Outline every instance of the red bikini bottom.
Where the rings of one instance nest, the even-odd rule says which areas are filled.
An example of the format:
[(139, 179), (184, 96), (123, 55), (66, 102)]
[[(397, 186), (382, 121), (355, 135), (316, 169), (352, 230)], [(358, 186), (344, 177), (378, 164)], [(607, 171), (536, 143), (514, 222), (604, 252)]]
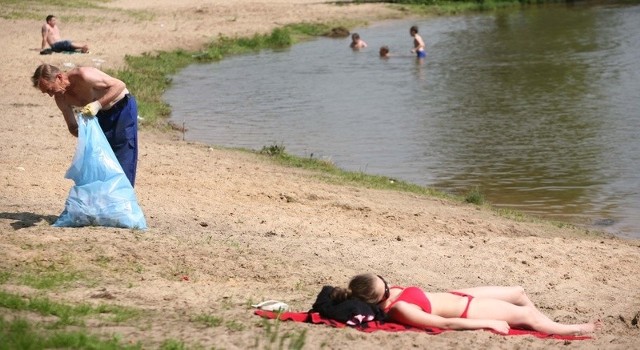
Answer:
[(467, 318), (468, 314), (468, 310), (471, 302), (474, 297), (471, 295), (465, 293), (452, 291), (451, 290), (450, 294), (452, 294), (468, 298), (468, 301), (465, 308), (463, 312), (460, 316), (460, 318)]

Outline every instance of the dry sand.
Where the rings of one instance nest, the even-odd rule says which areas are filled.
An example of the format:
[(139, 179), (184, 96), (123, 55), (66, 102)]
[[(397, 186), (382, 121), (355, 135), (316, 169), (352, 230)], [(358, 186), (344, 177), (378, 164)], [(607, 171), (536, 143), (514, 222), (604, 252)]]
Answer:
[[(142, 318), (116, 325), (107, 321), (86, 322), (91, 334), (120, 334), (125, 343), (141, 342), (150, 349), (171, 338), (191, 345), (232, 349), (266, 346), (265, 327), (247, 304), (268, 299), (284, 300), (296, 310), (308, 310), (324, 284), (344, 285), (356, 272), (375, 271), (397, 285), (416, 284), (434, 291), (476, 285), (522, 285), (545, 313), (560, 322), (583, 322), (599, 316), (606, 326), (593, 340), (565, 342), (527, 337), (504, 337), (481, 331), (451, 332), (436, 336), (417, 333), (363, 333), (353, 330), (292, 323), (283, 324), (280, 333), (307, 331), (305, 348), (439, 348), (540, 349), (565, 345), (572, 348), (597, 349), (609, 348), (630, 349), (638, 346), (640, 242), (587, 234), (582, 230), (556, 227), (550, 224), (518, 222), (500, 217), (487, 209), (408, 194), (328, 184), (309, 172), (277, 166), (256, 155), (179, 141), (179, 135), (146, 129), (140, 131), (140, 154), (136, 192), (150, 227), (145, 233), (109, 228), (59, 229), (50, 226), (62, 209), (72, 183), (63, 178), (76, 147), (53, 100), (31, 87), (29, 78), (39, 63), (89, 65), (116, 68), (122, 65), (124, 56), (180, 47), (197, 48), (222, 33), (229, 36), (271, 31), (274, 27), (292, 22), (358, 18), (372, 21), (402, 14), (379, 4), (337, 6), (309, 0), (240, 1), (204, 0), (119, 0), (109, 3), (110, 10), (80, 10), (45, 7), (29, 10), (44, 15), (52, 12), (59, 16), (63, 37), (91, 44), (91, 54), (39, 56), (41, 20), (0, 20), (3, 43), (0, 59), (2, 82), (0, 98), (0, 269), (13, 277), (0, 289), (27, 296), (42, 295), (60, 302), (108, 303), (144, 309)], [(46, 270), (81, 274), (81, 279), (64, 288), (40, 291), (21, 285), (17, 276)], [(225, 320), (220, 326), (207, 328), (191, 319), (204, 313)], [(14, 312), (0, 309), (4, 316)]]

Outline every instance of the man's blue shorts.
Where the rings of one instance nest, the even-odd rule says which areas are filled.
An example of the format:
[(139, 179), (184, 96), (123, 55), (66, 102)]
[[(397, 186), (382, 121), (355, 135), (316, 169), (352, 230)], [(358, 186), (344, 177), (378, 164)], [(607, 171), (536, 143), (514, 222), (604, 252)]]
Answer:
[(138, 114), (136, 100), (132, 95), (128, 94), (109, 109), (100, 111), (97, 115), (99, 123), (124, 172), (129, 180), (133, 187), (135, 182), (138, 152), (137, 125), (137, 118)]
[(419, 50), (421, 51), (416, 51), (417, 58), (426, 58), (426, 51), (425, 51)]
[(51, 46), (52, 51), (56, 52), (75, 51), (75, 50), (72, 45), (71, 41), (67, 40), (63, 40), (54, 43)]

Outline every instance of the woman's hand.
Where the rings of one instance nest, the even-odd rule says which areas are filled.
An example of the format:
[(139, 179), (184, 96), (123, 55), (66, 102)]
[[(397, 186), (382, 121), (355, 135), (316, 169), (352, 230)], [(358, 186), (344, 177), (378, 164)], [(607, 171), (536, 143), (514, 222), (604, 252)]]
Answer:
[(510, 328), (509, 324), (505, 321), (497, 320), (491, 320), (489, 325), (487, 327), (501, 334), (508, 334), (510, 329)]

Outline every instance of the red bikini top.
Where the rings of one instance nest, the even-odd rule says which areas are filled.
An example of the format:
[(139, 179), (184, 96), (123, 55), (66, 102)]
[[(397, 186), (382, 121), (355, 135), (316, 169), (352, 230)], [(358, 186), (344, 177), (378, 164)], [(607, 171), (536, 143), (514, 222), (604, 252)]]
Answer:
[(396, 299), (383, 310), (387, 313), (397, 302), (402, 301), (419, 306), (424, 312), (431, 313), (431, 304), (429, 300), (423, 290), (418, 287), (408, 287), (404, 288), (397, 286), (392, 286), (391, 289), (403, 289)]

